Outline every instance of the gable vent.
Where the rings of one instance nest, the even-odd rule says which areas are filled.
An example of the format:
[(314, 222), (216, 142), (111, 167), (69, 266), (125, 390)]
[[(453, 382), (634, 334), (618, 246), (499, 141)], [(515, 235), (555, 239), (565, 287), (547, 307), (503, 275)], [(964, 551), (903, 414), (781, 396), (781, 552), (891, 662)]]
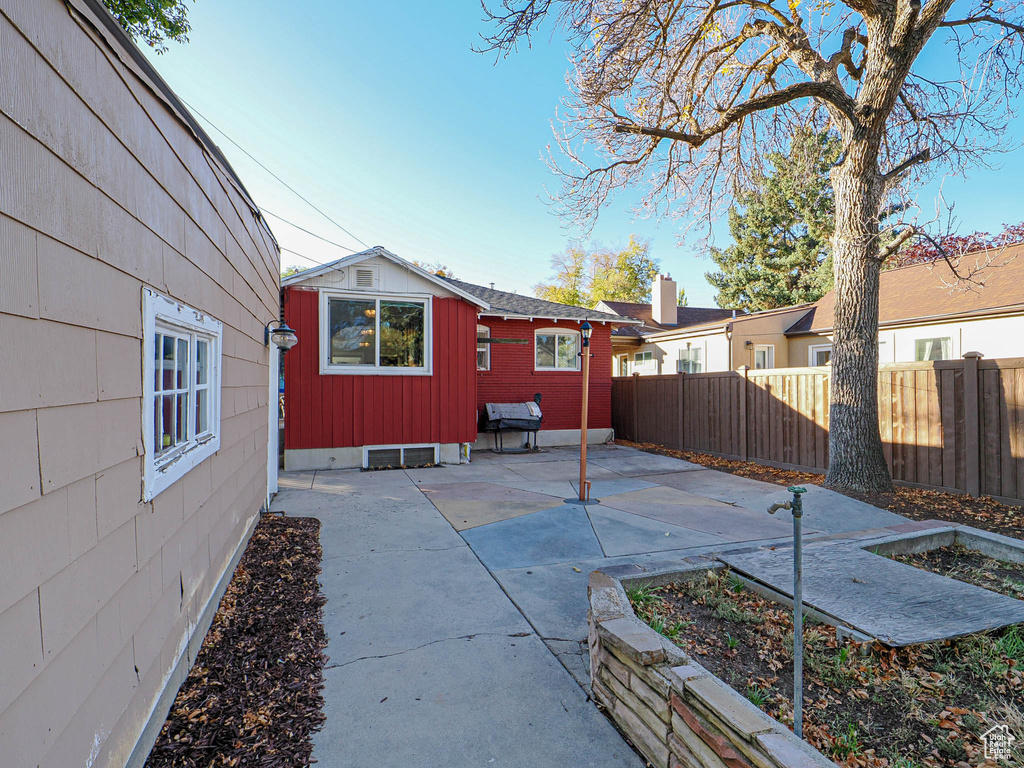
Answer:
[(355, 268), (355, 286), (359, 288), (374, 288), (376, 283), (375, 276), (375, 270), (368, 268)]

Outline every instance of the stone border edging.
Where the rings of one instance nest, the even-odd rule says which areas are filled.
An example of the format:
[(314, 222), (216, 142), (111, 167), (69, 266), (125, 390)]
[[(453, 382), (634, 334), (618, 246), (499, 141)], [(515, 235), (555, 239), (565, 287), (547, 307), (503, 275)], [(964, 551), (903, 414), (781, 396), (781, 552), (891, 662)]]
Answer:
[(624, 583), (666, 583), (724, 566), (712, 559), (693, 559), (664, 572), (638, 574), (624, 566), (591, 572), (588, 587), (589, 608), (588, 615), (591, 682), (593, 695), (638, 749), (657, 768), (835, 768), (835, 764), (683, 653), (679, 648), (637, 618), (626, 595)]

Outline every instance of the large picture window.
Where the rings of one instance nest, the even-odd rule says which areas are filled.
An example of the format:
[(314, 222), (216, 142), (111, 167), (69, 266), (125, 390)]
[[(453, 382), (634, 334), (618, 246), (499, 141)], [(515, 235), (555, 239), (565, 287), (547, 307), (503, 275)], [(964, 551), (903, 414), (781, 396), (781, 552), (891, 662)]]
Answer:
[(222, 323), (148, 289), (144, 289), (144, 392), (143, 431), (145, 452), (144, 501), (153, 498), (199, 463), (220, 449), (220, 364)]
[(322, 373), (429, 373), (429, 299), (408, 297), (372, 298), (325, 294), (322, 306), (324, 347)]
[(535, 337), (535, 370), (579, 370), (579, 346), (580, 336), (578, 332), (547, 329), (537, 331)]

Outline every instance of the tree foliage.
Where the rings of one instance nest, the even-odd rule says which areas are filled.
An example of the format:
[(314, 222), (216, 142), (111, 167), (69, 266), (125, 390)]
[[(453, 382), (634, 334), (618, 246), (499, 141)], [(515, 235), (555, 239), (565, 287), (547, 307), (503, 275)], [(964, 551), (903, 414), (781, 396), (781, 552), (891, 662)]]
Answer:
[(105, 5), (133, 40), (141, 41), (154, 48), (160, 54), (167, 50), (166, 41), (182, 43), (188, 42), (188, 34), (191, 28), (187, 17), (188, 9), (186, 0), (104, 0)]
[[(891, 262), (894, 267), (931, 262), (943, 259), (954, 262), (958, 269), (962, 269), (959, 262), (968, 255), (975, 254), (983, 260), (988, 256), (994, 256), (1007, 247), (1024, 242), (1024, 222), (1011, 225), (1004, 225), (1003, 231), (995, 235), (985, 232), (976, 231), (968, 235), (948, 234), (937, 236), (920, 236), (912, 243), (893, 255)], [(971, 267), (963, 266), (965, 271)]]
[(652, 282), (660, 267), (659, 261), (649, 255), (649, 242), (638, 239), (631, 235), (627, 246), (619, 250), (604, 248), (587, 249), (578, 245), (570, 245), (564, 253), (552, 256), (551, 263), (554, 274), (549, 280), (534, 286), (535, 295), (541, 299), (575, 306), (592, 307), (602, 300), (610, 300), (643, 303), (650, 303)]
[(770, 153), (767, 159), (772, 171), (757, 178), (749, 190), (738, 194), (728, 216), (729, 227), (734, 243), (725, 249), (711, 247), (707, 251), (719, 270), (705, 274), (708, 282), (717, 289), (716, 303), (723, 308), (757, 311), (815, 301), (831, 287), (831, 262), (828, 258), (830, 238), (833, 230), (834, 202), (828, 172), (839, 156), (839, 140), (827, 132), (798, 131), (787, 153)]
[(416, 266), (431, 274), (442, 277), (457, 279), (452, 269), (438, 260), (430, 262), (419, 260), (415, 260), (411, 262)]
[(289, 277), (300, 272), (305, 271), (306, 268), (295, 265), (292, 265), (282, 269), (281, 274), (282, 279)]

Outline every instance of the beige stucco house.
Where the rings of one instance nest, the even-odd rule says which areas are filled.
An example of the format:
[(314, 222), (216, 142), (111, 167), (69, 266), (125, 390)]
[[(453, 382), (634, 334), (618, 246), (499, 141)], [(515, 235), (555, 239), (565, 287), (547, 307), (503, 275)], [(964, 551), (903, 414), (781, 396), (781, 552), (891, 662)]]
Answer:
[(264, 327), (279, 311), (279, 252), (273, 237), (229, 163), (97, 0), (0, 0), (0, 163), (0, 575), (0, 763), (4, 766), (119, 766), (141, 764), (205, 632), (216, 603), (274, 482), (268, 470), (270, 351), (264, 344)]
[[(669, 278), (657, 277), (653, 289), (654, 302), (650, 305), (603, 301), (597, 308), (642, 320), (644, 325), (620, 327), (613, 332), (613, 376), (719, 372), (747, 367), (754, 369), (818, 366), (829, 364), (835, 300), (831, 291), (815, 303), (745, 314), (717, 309), (674, 307), (677, 285)], [(987, 264), (970, 283), (959, 282), (946, 262), (920, 264), (884, 271), (880, 278), (879, 335), (879, 363), (897, 363), (960, 358), (967, 351), (979, 351), (988, 359), (1024, 356), (1024, 243), (1001, 250), (963, 257), (963, 267)]]

